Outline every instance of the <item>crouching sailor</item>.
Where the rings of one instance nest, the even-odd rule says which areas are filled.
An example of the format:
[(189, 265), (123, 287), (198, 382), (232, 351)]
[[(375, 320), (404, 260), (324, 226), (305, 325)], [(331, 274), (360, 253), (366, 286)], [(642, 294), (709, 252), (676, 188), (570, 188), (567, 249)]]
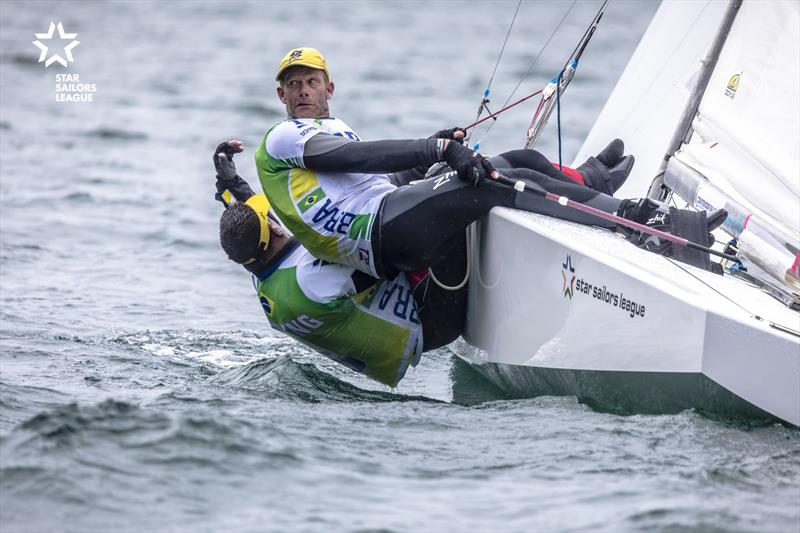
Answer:
[[(220, 242), (228, 257), (253, 273), (260, 303), (273, 327), (286, 333), (332, 359), (389, 386), (396, 386), (410, 366), (416, 366), (422, 353), (448, 344), (461, 336), (466, 318), (467, 288), (465, 281), (467, 262), (465, 231), (468, 224), (497, 205), (512, 207), (592, 224), (593, 219), (581, 220), (576, 210), (548, 211), (549, 203), (492, 182), (479, 189), (458, 180), (429, 179), (418, 185), (398, 188), (391, 198), (397, 203), (387, 206), (388, 223), (382, 226), (383, 253), (392, 248), (386, 246), (389, 236), (397, 244), (395, 264), (408, 265), (394, 270), (392, 277), (378, 278), (352, 265), (331, 262), (314, 256), (272, 216), (266, 195), (255, 195), (247, 182), (236, 173), (233, 156), (243, 150), (240, 140), (221, 143), (213, 155), (217, 174), (217, 198), (227, 207), (220, 220)], [(672, 212), (648, 200), (620, 200), (589, 189), (545, 177), (535, 183), (580, 195), (625, 218), (670, 232)], [(668, 241), (662, 242), (611, 222), (607, 229), (622, 231), (633, 244), (665, 255), (673, 252)], [(435, 209), (420, 200), (420, 193), (447, 195), (463, 190), (471, 211), (464, 213), (464, 201), (434, 203)], [(448, 223), (449, 233), (426, 247), (418, 244), (430, 240), (438, 216)], [(392, 223), (402, 216), (391, 217), (410, 205), (419, 225)], [(703, 236), (707, 233), (706, 215), (702, 215)], [(441, 281), (432, 284), (427, 268)]]
[[(378, 280), (350, 267), (317, 259), (283, 228), (270, 212), (269, 202), (264, 194), (254, 194), (245, 180), (237, 178), (217, 181), (217, 197), (226, 207), (220, 221), (220, 242), (229, 258), (242, 265), (252, 273), (261, 305), (271, 325), (333, 360), (393, 388), (403, 377), (409, 366), (416, 366), (423, 352), (448, 344), (459, 336), (463, 328), (466, 304), (466, 290), (438, 293), (435, 286), (427, 296), (425, 309), (420, 310), (414, 292), (414, 277), (401, 274), (390, 280)], [(455, 259), (436, 274), (456, 278), (448, 270), (459, 270), (462, 277), (466, 266), (463, 246), (456, 246), (452, 254)], [(215, 164), (227, 164), (225, 158), (215, 159)]]

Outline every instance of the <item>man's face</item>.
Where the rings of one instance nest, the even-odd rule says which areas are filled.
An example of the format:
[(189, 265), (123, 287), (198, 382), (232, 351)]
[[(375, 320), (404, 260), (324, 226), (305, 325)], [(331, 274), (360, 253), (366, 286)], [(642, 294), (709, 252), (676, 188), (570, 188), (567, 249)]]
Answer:
[(327, 81), (323, 71), (306, 67), (298, 66), (287, 70), (282, 83), (277, 88), (277, 93), (281, 101), (285, 104), (288, 115), (292, 118), (324, 118), (329, 116), (328, 100), (332, 97), (334, 90), (334, 83)]

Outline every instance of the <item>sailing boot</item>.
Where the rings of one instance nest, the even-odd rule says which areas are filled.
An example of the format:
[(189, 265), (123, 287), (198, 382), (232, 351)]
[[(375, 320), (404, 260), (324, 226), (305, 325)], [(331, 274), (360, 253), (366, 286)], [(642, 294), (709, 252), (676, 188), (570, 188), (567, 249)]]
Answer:
[(602, 164), (609, 168), (613, 167), (624, 157), (624, 144), (622, 140), (617, 138), (611, 141), (596, 157)]
[(630, 155), (618, 158), (616, 162), (612, 165), (606, 165), (600, 157), (603, 155), (605, 160), (612, 160), (613, 153), (606, 153), (614, 143), (613, 141), (598, 157), (591, 157), (576, 169), (584, 179), (585, 184), (592, 189), (599, 191), (612, 196), (622, 185), (630, 174), (635, 162), (634, 156)]

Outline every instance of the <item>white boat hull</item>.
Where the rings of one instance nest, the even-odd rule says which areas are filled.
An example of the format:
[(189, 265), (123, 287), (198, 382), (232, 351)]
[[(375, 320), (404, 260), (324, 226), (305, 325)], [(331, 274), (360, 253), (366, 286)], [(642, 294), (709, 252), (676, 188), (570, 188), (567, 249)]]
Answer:
[(497, 207), (477, 226), (465, 341), (456, 351), (497, 385), (516, 397), (571, 393), (598, 407), (625, 412), (669, 412), (694, 407), (728, 416), (758, 416), (764, 412), (798, 426), (800, 420), (800, 315), (754, 287), (637, 249), (622, 238), (608, 231)]

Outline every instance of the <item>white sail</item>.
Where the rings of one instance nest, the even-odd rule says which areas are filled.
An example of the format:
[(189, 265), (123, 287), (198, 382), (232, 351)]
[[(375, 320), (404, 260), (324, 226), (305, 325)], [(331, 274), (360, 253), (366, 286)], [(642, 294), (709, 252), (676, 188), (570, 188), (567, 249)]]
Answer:
[(707, 177), (710, 182), (765, 220), (796, 236), (800, 231), (800, 2), (790, 1), (745, 1), (740, 8), (703, 97), (698, 114), (693, 123), (694, 131), (689, 143), (683, 146), (677, 156), (680, 160)]
[(666, 0), (661, 5), (605, 106), (575, 159), (576, 164), (597, 153), (613, 138), (618, 137), (624, 140), (627, 152), (636, 155), (636, 164), (630, 177), (617, 194), (618, 197), (645, 196), (652, 181), (661, 166), (670, 141), (697, 81), (700, 69), (716, 35), (727, 8), (727, 2), (715, 0), (697, 1), (682, 1)]

